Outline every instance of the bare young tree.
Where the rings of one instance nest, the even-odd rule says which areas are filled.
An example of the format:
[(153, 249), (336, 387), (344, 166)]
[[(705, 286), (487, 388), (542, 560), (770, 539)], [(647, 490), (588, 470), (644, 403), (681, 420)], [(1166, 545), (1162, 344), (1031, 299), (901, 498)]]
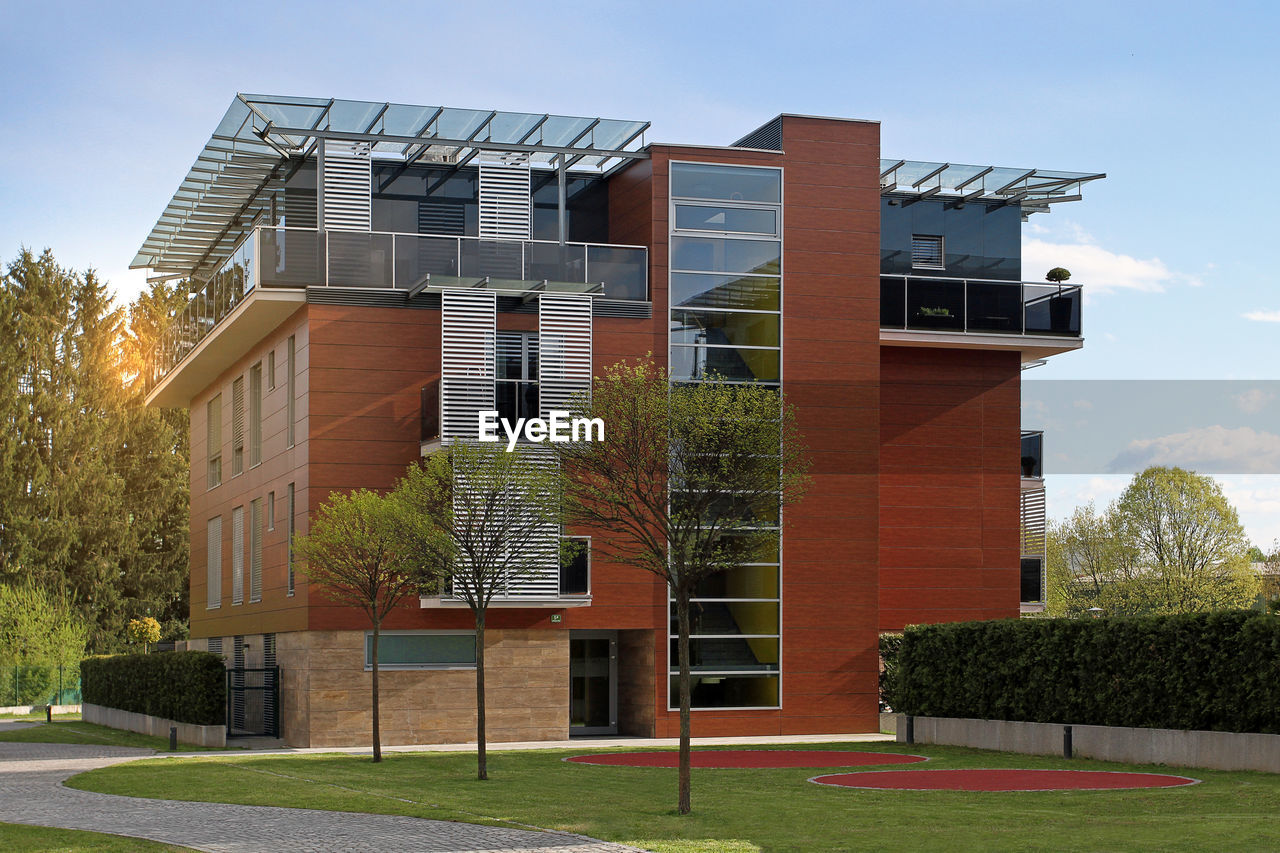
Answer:
[(405, 551), (423, 571), (449, 578), (452, 595), (463, 600), (473, 612), (476, 634), (477, 778), (487, 780), (485, 668), (485, 637), (487, 610), (495, 598), (505, 595), (512, 586), (557, 564), (560, 511), (559, 479), (553, 457), (528, 446), (508, 453), (502, 445), (457, 441), (410, 468), (393, 493), (415, 522), (403, 527)]
[(599, 543), (605, 558), (657, 574), (670, 589), (676, 607), (680, 736), (678, 811), (686, 815), (690, 810), (691, 666), (690, 661), (691, 601), (698, 586), (710, 576), (740, 566), (762, 549), (775, 548), (782, 508), (800, 498), (806, 484), (807, 459), (790, 410), (776, 389), (711, 379), (694, 385), (671, 386), (666, 371), (647, 360), (617, 363), (594, 381), (591, 399), (581, 401), (581, 409), (605, 423), (605, 441), (561, 444), (567, 519), (600, 532)]
[(399, 546), (400, 508), (389, 498), (364, 489), (347, 494), (333, 493), (314, 515), (307, 534), (295, 536), (293, 545), (296, 558), (305, 563), (301, 571), (333, 601), (362, 609), (372, 624), (371, 649), (372, 686), (371, 690), (373, 762), (381, 762), (379, 699), (379, 643), (382, 622), (401, 601), (418, 591), (423, 581), (418, 567)]

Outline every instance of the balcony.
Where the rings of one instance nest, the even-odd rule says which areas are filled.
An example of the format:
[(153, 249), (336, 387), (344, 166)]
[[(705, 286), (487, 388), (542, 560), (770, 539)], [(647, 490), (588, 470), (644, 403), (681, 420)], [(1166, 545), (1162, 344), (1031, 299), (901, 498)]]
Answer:
[[(406, 298), (445, 288), (485, 288), (516, 298), (539, 292), (589, 293), (610, 300), (647, 301), (647, 249), (643, 247), (546, 241), (511, 241), (468, 237), (375, 232), (344, 232), (261, 226), (249, 232), (212, 276), (195, 293), (161, 339), (150, 367), (150, 388), (155, 389), (177, 365), (199, 348), (226, 319), (245, 324), (246, 334), (265, 335), (304, 301), (307, 287), (353, 288), (402, 292)], [(247, 318), (247, 301), (270, 304), (274, 310), (258, 310), (256, 318)], [(181, 404), (177, 395), (155, 402), (161, 405)]]
[(1080, 286), (993, 280), (881, 275), (881, 340), (914, 345), (1020, 349), (1027, 361), (1078, 348), (1082, 345), (1082, 298)]

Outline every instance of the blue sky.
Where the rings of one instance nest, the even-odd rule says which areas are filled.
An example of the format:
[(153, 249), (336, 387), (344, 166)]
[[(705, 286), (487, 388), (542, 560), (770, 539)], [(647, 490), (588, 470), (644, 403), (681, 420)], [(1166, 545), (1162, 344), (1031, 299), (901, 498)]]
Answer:
[[(1109, 173), (1107, 180), (1086, 186), (1084, 202), (1064, 205), (1024, 226), (1024, 278), (1037, 280), (1050, 265), (1067, 266), (1086, 290), (1086, 348), (1027, 375), (1027, 379), (1276, 379), (1280, 294), (1275, 287), (1276, 217), (1269, 185), (1280, 131), (1280, 65), (1274, 46), (1280, 7), (1265, 3), (821, 3), (701, 2), (632, 4), (592, 3), (168, 3), (8, 4), (0, 46), (0, 257), (11, 258), (20, 246), (51, 247), (64, 264), (96, 267), (127, 298), (142, 285), (126, 266), (236, 91), (327, 96), (651, 120), (650, 141), (728, 143), (781, 111), (881, 120), (883, 156)], [(1280, 477), (1222, 477), (1256, 540), (1280, 538)], [(1050, 513), (1060, 514), (1081, 498), (1114, 498), (1125, 478), (1061, 477), (1050, 491)]]

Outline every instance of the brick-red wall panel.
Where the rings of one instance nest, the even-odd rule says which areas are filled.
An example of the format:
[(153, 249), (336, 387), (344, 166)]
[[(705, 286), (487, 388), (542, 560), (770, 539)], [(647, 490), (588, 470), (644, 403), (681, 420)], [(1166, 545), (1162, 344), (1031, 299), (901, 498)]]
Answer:
[(1020, 367), (1016, 353), (969, 350), (883, 346), (881, 353), (881, 409), (880, 630), (900, 630), (905, 624), (1017, 616), (1018, 612)]

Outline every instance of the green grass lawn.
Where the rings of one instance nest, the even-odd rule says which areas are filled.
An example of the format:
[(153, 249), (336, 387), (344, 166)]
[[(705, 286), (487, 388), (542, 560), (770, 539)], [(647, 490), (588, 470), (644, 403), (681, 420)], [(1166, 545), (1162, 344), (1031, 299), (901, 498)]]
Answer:
[[(114, 729), (77, 720), (57, 720), (51, 724), (45, 723), (38, 726), (0, 732), (0, 742), (53, 743), (88, 744), (146, 748), (161, 751), (168, 751), (169, 744), (167, 739)], [(179, 752), (202, 751), (215, 749), (179, 743)]]
[[(29, 713), (20, 715), (10, 714), (0, 715), (0, 723), (6, 722), (23, 721), (46, 721), (46, 714), (44, 711)], [(77, 720), (81, 719), (80, 713), (72, 713), (70, 714), (54, 714), (54, 721), (60, 721)]]
[(189, 848), (177, 847), (139, 839), (92, 832), (47, 828), (0, 822), (0, 849), (10, 853), (77, 853), (87, 851), (94, 853), (164, 853), (168, 851), (185, 851)]
[[(1280, 847), (1280, 776), (1248, 772), (1182, 771), (1204, 783), (1183, 788), (1132, 791), (987, 793), (943, 792), (883, 792), (815, 786), (805, 780), (828, 770), (693, 770), (693, 816), (675, 815), (675, 770), (593, 766), (562, 762), (564, 756), (593, 751), (587, 744), (577, 750), (495, 752), (490, 755), (490, 781), (476, 781), (474, 756), (467, 753), (388, 754), (381, 766), (359, 756), (326, 755), (153, 759), (94, 771), (72, 778), (71, 787), (124, 795), (359, 811), (487, 823), (499, 820), (570, 831), (668, 853), (776, 850), (1260, 850)], [(1014, 755), (951, 747), (880, 744), (813, 745), (929, 755), (930, 763), (888, 769), (1007, 767), (1160, 771), (1156, 768)]]

